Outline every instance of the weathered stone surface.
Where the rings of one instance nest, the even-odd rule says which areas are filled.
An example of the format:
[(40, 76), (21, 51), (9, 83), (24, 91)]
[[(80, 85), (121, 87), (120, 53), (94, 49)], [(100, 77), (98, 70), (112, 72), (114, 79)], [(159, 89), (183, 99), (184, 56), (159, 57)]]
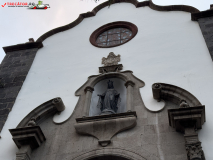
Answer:
[[(187, 160), (187, 153), (186, 155), (184, 136), (181, 134), (176, 132), (173, 128), (169, 126), (167, 109), (180, 107), (170, 102), (166, 102), (166, 109), (159, 113), (152, 113), (147, 110), (141, 100), (136, 100), (140, 95), (138, 91), (133, 92), (134, 96), (134, 101), (133, 108), (137, 113), (137, 125), (131, 129), (117, 134), (112, 137), (111, 142), (108, 146), (102, 147), (97, 144), (97, 139), (91, 136), (85, 135), (84, 136), (77, 134), (74, 127), (75, 121), (76, 116), (81, 115), (83, 105), (79, 104), (72, 117), (66, 122), (60, 125), (56, 125), (52, 123), (52, 117), (43, 122), (40, 126), (45, 135), (47, 139), (41, 146), (32, 152), (31, 157), (32, 160), (49, 159), (56, 159), (54, 160), (67, 159), (78, 160), (87, 159), (92, 156), (93, 157), (104, 155), (120, 155), (127, 157), (128, 159), (141, 160), (145, 159), (148, 160), (158, 160), (162, 159), (169, 160)], [(135, 154), (137, 154), (137, 158)]]

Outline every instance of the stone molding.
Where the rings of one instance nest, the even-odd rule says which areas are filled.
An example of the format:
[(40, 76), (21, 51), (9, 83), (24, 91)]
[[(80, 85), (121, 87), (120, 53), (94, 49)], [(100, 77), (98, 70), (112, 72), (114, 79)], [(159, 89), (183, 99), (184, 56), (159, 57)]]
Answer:
[(85, 93), (84, 90), (87, 86), (89, 86), (93, 88), (94, 88), (95, 85), (102, 80), (106, 79), (107, 78), (119, 78), (125, 81), (125, 82), (130, 81), (134, 82), (140, 89), (141, 87), (145, 86), (145, 83), (141, 80), (134, 76), (132, 71), (126, 70), (128, 71), (118, 72), (112, 72), (98, 75), (94, 75), (87, 78), (89, 79), (75, 92), (75, 96), (80, 96)]
[(150, 0), (149, 5), (150, 8), (154, 10), (161, 11), (183, 11), (191, 13), (201, 12), (199, 10), (193, 7), (185, 5), (177, 5), (161, 6), (157, 5), (152, 2), (152, 0)]
[[(159, 158), (153, 155), (154, 154), (150, 154), (146, 151), (148, 150), (144, 150), (144, 152), (148, 154), (148, 157), (144, 157), (144, 155), (141, 155), (134, 152), (136, 151), (133, 151), (121, 148), (110, 148), (104, 147), (100, 149), (91, 149), (89, 152), (81, 153), (72, 159), (75, 160), (87, 160), (91, 158), (98, 157), (106, 155), (110, 155), (114, 156), (123, 157), (132, 160), (132, 159), (137, 160), (147, 160), (153, 158), (153, 159), (157, 159)], [(143, 150), (142, 148), (141, 150)]]
[(38, 49), (43, 47), (43, 46), (42, 42), (29, 42), (31, 43), (26, 43), (20, 44), (9, 46), (3, 47), (3, 49), (7, 55), (8, 52), (11, 52), (16, 51), (29, 49), (34, 48), (38, 48)]
[(28, 160), (32, 159), (30, 157), (32, 150), (33, 150), (39, 147), (46, 139), (40, 127), (38, 126), (32, 126), (30, 127), (26, 127), (13, 129), (9, 129), (10, 132), (13, 137), (13, 139), (15, 143), (19, 149), (19, 150), (16, 154), (16, 160)]
[[(147, 1), (139, 2), (136, 0), (114, 0), (113, 4), (112, 5), (116, 3), (130, 3), (134, 5), (135, 5), (136, 8), (147, 6), (149, 6), (151, 9), (159, 11), (185, 11), (191, 13), (199, 12), (199, 10), (193, 7), (184, 5), (177, 5), (165, 6), (161, 6), (155, 5), (152, 1), (152, 0)], [(54, 29), (47, 32), (41, 36), (35, 41), (38, 42), (42, 42), (47, 38), (55, 34), (60, 32), (65, 31), (72, 28), (76, 26), (82, 22), (84, 18), (92, 17), (96, 15), (98, 11), (105, 7), (108, 7), (108, 2), (104, 2), (96, 7), (90, 12), (80, 14), (78, 18), (74, 21), (68, 24)]]
[(76, 120), (77, 124), (74, 125), (77, 133), (80, 134), (86, 135), (90, 135), (98, 139), (98, 143), (103, 147), (105, 147), (111, 143), (111, 138), (115, 135), (125, 130), (131, 129), (131, 128), (135, 127), (136, 123), (136, 112), (129, 112), (125, 113), (96, 116), (92, 117), (81, 118), (77, 118)]
[(38, 126), (35, 126), (31, 127), (26, 127), (13, 129), (9, 129), (10, 132), (13, 137), (13, 139), (18, 148), (21, 148), (22, 146), (29, 145), (32, 150), (40, 146), (46, 139), (40, 127)]
[(185, 132), (185, 128), (189, 128), (193, 127), (197, 129), (202, 129), (202, 126), (206, 120), (205, 113), (205, 106), (196, 106), (192, 107), (184, 108), (173, 109), (169, 109), (168, 112), (169, 122), (170, 126), (171, 126), (177, 130), (175, 131), (183, 132), (183, 133)]
[(84, 89), (85, 93), (87, 93), (87, 91), (91, 92), (91, 94), (94, 90), (94, 88), (93, 88), (89, 86)]
[(119, 65), (115, 65), (107, 66), (99, 67), (99, 73), (103, 73), (102, 74), (104, 73), (113, 72), (118, 72), (123, 69), (123, 65), (121, 64), (117, 64)]
[(202, 18), (212, 17), (213, 15), (213, 10), (208, 10), (200, 12), (196, 13), (192, 13), (191, 15), (191, 19), (194, 21), (197, 21)]
[(33, 110), (18, 124), (17, 128), (26, 127), (31, 120), (33, 118), (36, 124), (36, 125), (40, 124), (42, 121), (50, 116), (55, 114), (55, 113), (63, 111), (65, 108), (65, 107), (61, 98), (57, 97), (57, 98), (52, 99), (44, 103), (37, 107)]
[(135, 83), (134, 82), (129, 80), (130, 81), (128, 81), (125, 83), (126, 89), (129, 85), (133, 87), (135, 86)]
[(198, 106), (201, 105), (201, 104), (197, 98), (189, 92), (181, 88), (170, 84), (160, 83), (156, 83), (152, 85), (153, 97), (155, 99), (159, 101), (161, 100), (170, 101), (176, 104), (181, 105), (179, 104), (183, 101), (181, 100), (185, 100), (190, 107), (194, 106)]

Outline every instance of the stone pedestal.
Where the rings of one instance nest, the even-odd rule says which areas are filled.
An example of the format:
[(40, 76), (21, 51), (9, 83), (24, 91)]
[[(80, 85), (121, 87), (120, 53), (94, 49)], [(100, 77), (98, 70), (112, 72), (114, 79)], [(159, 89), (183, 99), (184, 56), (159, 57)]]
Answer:
[(96, 116), (92, 117), (78, 118), (76, 120), (77, 124), (75, 124), (75, 128), (77, 133), (82, 134), (93, 136), (97, 138), (98, 140), (98, 142), (103, 148), (111, 143), (111, 138), (116, 134), (125, 130), (135, 127), (136, 123), (136, 112), (127, 112), (125, 113), (115, 114)]
[(197, 129), (201, 129), (203, 124), (205, 121), (205, 106), (197, 106), (195, 107), (191, 107), (175, 109), (170, 109), (168, 110), (169, 120), (169, 124), (174, 128), (178, 131), (184, 133), (185, 143), (188, 160), (205, 160), (204, 152), (203, 151), (201, 145), (201, 143), (198, 138), (198, 134), (196, 132)]

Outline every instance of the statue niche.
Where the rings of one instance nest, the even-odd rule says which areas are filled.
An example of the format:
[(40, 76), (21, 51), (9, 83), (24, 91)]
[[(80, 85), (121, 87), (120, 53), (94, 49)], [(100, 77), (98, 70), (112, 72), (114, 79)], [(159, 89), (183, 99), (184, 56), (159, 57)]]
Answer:
[(108, 83), (107, 90), (102, 94), (98, 94), (99, 98), (98, 102), (97, 107), (100, 108), (101, 112), (101, 115), (112, 114), (116, 114), (118, 110), (118, 109), (120, 106), (121, 99), (120, 97), (120, 93), (119, 93), (115, 90), (113, 85), (113, 81), (108, 80), (110, 81), (106, 82)]

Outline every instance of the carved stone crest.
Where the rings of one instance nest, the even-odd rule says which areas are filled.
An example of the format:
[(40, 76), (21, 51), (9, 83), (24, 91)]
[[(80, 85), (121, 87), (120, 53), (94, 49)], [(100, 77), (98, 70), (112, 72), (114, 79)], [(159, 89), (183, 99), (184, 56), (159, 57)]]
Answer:
[(113, 52), (110, 52), (108, 56), (106, 57), (108, 58), (103, 57), (102, 60), (102, 65), (103, 63), (105, 67), (106, 66), (118, 65), (118, 62), (120, 62), (120, 56), (118, 53), (117, 57)]
[(113, 52), (110, 52), (108, 56), (106, 57), (108, 58), (103, 57), (102, 60), (102, 64), (104, 64), (104, 66), (103, 67), (99, 67), (99, 72), (102, 73), (114, 72), (118, 72), (123, 69), (123, 65), (122, 64), (118, 64), (119, 61), (120, 63), (120, 56), (118, 53), (117, 57)]

